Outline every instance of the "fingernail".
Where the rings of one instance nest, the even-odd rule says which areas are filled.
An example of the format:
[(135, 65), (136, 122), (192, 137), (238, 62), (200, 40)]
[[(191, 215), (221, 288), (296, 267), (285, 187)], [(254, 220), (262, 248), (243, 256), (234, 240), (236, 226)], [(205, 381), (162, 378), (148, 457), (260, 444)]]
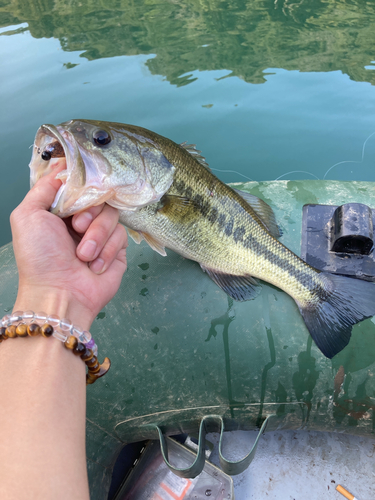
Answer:
[(93, 240), (86, 240), (82, 245), (79, 250), (80, 254), (87, 259), (91, 259), (94, 257), (97, 246), (97, 243)]
[(101, 273), (104, 267), (104, 260), (101, 258), (97, 258), (97, 259), (93, 261), (90, 265), (90, 268), (94, 273), (99, 274)]
[(81, 232), (85, 232), (92, 221), (93, 217), (90, 212), (84, 212), (80, 214), (79, 214), (76, 219), (75, 218), (74, 224), (77, 230)]

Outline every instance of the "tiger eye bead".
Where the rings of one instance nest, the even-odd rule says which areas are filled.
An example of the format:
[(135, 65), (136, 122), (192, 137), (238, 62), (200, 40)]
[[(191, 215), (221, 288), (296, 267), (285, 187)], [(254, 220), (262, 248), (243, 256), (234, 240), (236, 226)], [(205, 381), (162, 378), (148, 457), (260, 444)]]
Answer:
[(94, 383), (97, 379), (98, 378), (96, 374), (90, 374), (90, 371), (86, 376), (86, 385), (89, 385)]
[(91, 349), (89, 349), (85, 348), (85, 350), (83, 354), (81, 355), (81, 359), (86, 362), (86, 361), (91, 359), (93, 357), (93, 353)]
[(19, 324), (16, 329), (16, 332), (17, 336), (22, 337), (24, 337), (28, 336), (27, 325), (25, 324)]
[(110, 368), (111, 364), (110, 359), (106, 357), (103, 362), (104, 363), (100, 364), (99, 369), (96, 373), (93, 373), (90, 368), (86, 376), (86, 385), (92, 384), (93, 383), (99, 378), (103, 376), (107, 373)]
[(9, 325), (6, 329), (6, 336), (9, 338), (15, 338), (17, 336), (16, 331), (16, 326), (14, 325)]
[(34, 323), (32, 323), (27, 326), (27, 331), (29, 336), (37, 336), (41, 334), (41, 330), (38, 324)]
[(100, 370), (100, 366), (99, 362), (95, 362), (97, 363), (92, 366), (88, 368), (89, 373), (95, 374), (99, 372)]
[(41, 332), (42, 336), (47, 338), (51, 336), (52, 336), (53, 332), (54, 331), (52, 326), (50, 324), (46, 323), (45, 324), (41, 326)]
[(66, 348), (72, 350), (78, 345), (78, 341), (77, 338), (71, 335), (71, 336), (68, 337), (64, 344)]
[(1, 327), (0, 332), (0, 338), (1, 336), (2, 340), (6, 340), (8, 338), (6, 334), (6, 329), (5, 327)]
[(94, 355), (92, 358), (85, 361), (86, 366), (90, 367), (96, 364), (98, 360), (97, 359)]
[(86, 350), (86, 348), (83, 343), (79, 342), (75, 348), (73, 348), (73, 354), (81, 356)]

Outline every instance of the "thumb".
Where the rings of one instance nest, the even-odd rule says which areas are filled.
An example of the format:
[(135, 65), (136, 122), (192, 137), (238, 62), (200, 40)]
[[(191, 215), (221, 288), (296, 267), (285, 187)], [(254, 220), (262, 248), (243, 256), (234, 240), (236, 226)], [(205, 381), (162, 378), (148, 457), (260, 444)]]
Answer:
[(26, 196), (21, 204), (27, 204), (29, 210), (41, 210), (39, 209), (49, 210), (55, 198), (58, 191), (62, 184), (61, 180), (55, 179), (55, 178), (60, 169), (54, 169), (51, 173), (47, 175), (40, 178)]

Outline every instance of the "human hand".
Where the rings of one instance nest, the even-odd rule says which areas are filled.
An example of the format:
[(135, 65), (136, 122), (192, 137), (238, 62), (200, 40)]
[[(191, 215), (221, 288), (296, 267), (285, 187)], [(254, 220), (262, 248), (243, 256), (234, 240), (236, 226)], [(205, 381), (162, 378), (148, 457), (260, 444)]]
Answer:
[(93, 207), (64, 221), (48, 211), (62, 182), (55, 179), (56, 169), (53, 173), (40, 179), (17, 208), (11, 213), (11, 223), (14, 251), (19, 273), (19, 285), (18, 294), (14, 310), (31, 310), (68, 318), (77, 326), (87, 330), (98, 313), (113, 297), (119, 288), (123, 274), (126, 269), (126, 254), (127, 238), (125, 228), (118, 223), (118, 211), (107, 205)]

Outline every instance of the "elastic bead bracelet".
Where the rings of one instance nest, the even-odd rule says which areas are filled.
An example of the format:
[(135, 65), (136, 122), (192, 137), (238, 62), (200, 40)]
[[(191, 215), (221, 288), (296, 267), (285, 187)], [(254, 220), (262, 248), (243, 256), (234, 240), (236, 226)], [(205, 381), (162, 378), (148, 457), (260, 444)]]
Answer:
[(47, 338), (52, 336), (61, 341), (67, 349), (71, 350), (75, 355), (80, 356), (88, 368), (88, 372), (86, 375), (86, 385), (92, 384), (99, 378), (106, 374), (110, 367), (110, 360), (106, 357), (101, 365), (97, 358), (98, 349), (89, 331), (85, 331), (74, 325), (68, 319), (64, 318), (60, 320), (58, 316), (54, 315), (48, 315), (44, 313), (35, 313), (32, 311), (17, 311), (9, 315), (4, 316), (0, 323), (0, 343), (10, 338), (23, 337), (32, 337), (40, 335)]

